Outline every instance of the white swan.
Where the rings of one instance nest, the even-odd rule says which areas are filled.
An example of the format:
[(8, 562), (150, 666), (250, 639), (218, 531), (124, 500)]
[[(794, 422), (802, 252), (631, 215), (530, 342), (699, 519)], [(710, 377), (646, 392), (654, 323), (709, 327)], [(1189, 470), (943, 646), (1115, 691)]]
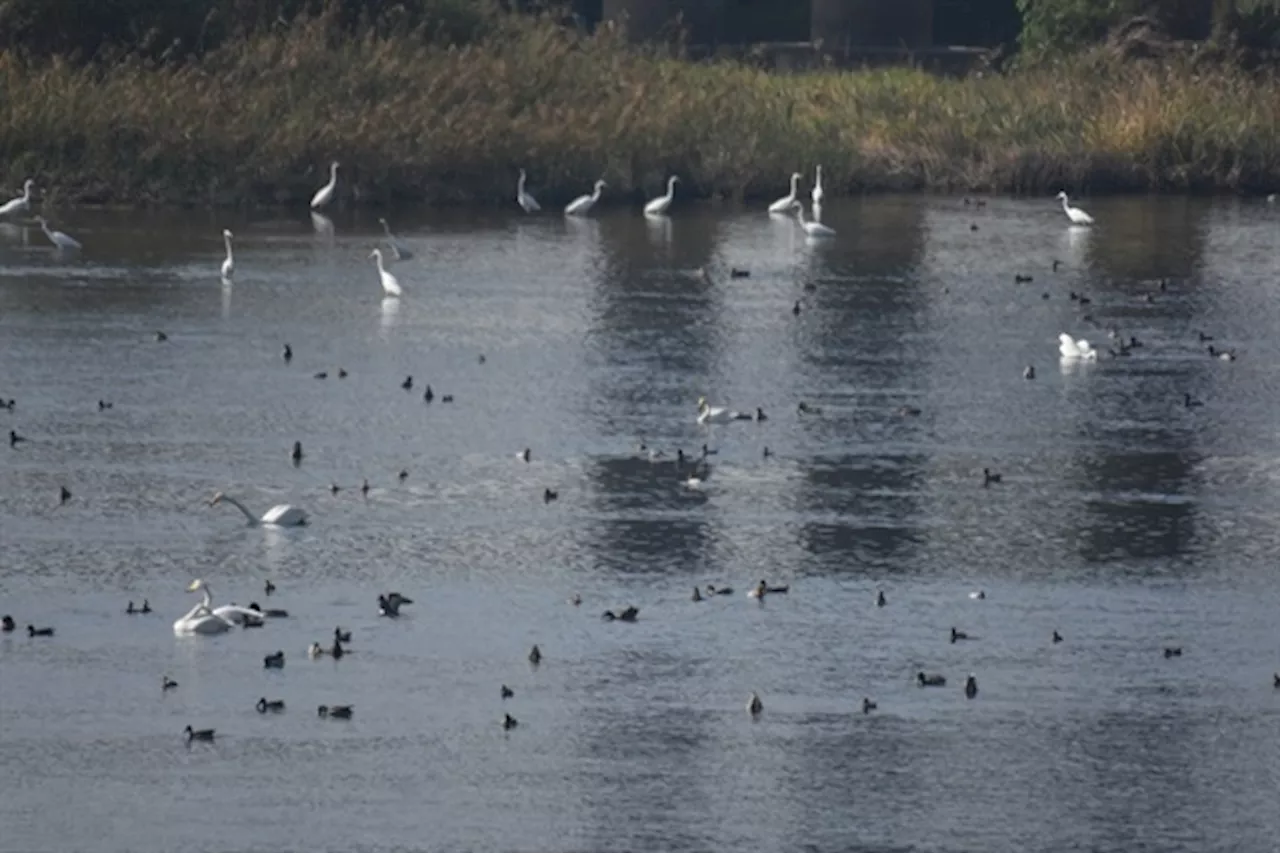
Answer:
[(811, 237), (832, 237), (837, 234), (833, 229), (819, 222), (806, 220), (802, 203), (798, 201), (792, 205), (795, 211), (800, 225), (805, 234)]
[(326, 185), (316, 192), (311, 201), (310, 206), (313, 210), (321, 208), (328, 204), (332, 200), (335, 193), (337, 177), (337, 172), (340, 164), (336, 161), (332, 161), (330, 169), (330, 180)]
[(31, 192), (34, 186), (34, 180), (28, 179), (24, 182), (22, 195), (7, 202), (0, 206), (0, 217), (4, 217), (27, 212), (30, 208), (30, 202)]
[(402, 289), (396, 277), (385, 269), (382, 254), (380, 250), (375, 248), (371, 253), (370, 257), (376, 258), (377, 268), (383, 289), (388, 296), (399, 297), (402, 295)]
[(812, 201), (814, 205), (821, 205), (824, 198), (824, 191), (822, 185), (822, 165), (816, 166), (815, 184), (811, 192)]
[(223, 234), (226, 250), (226, 257), (221, 267), (221, 274), (223, 279), (230, 280), (234, 274), (235, 266), (232, 245), (232, 232), (228, 229), (224, 229)]
[(571, 202), (566, 206), (564, 211), (566, 215), (575, 216), (586, 216), (597, 201), (599, 201), (603, 189), (608, 185), (602, 180), (597, 180), (591, 194), (582, 195)]
[(48, 226), (47, 221), (42, 217), (36, 217), (36, 220), (40, 225), (44, 233), (57, 249), (72, 251), (80, 250), (82, 246), (78, 241), (66, 234), (60, 231), (51, 231)]
[(286, 504), (276, 505), (259, 518), (254, 515), (239, 501), (235, 498), (218, 491), (210, 501), (210, 506), (214, 506), (224, 501), (238, 508), (249, 520), (252, 525), (277, 526), (281, 527), (306, 525), (307, 521), (306, 513), (302, 509)]
[(526, 180), (526, 171), (522, 168), (519, 172), (519, 177), (517, 187), (516, 200), (520, 207), (527, 213), (533, 213), (541, 210), (540, 206), (534, 197), (525, 190)]
[(705, 397), (700, 397), (698, 401), (698, 413), (697, 420), (698, 424), (715, 423), (725, 423), (737, 420), (744, 420), (750, 417), (724, 407), (711, 407)]
[(1097, 359), (1097, 352), (1086, 339), (1073, 340), (1068, 334), (1063, 333), (1059, 335), (1060, 345), (1059, 349), (1061, 358), (1065, 360), (1083, 360), (1092, 361)]
[(1064, 191), (1060, 191), (1056, 198), (1061, 201), (1065, 212), (1072, 224), (1081, 225), (1092, 225), (1096, 220), (1082, 209), (1070, 205), (1068, 196)]
[(673, 175), (668, 179), (667, 186), (667, 193), (648, 202), (644, 208), (644, 214), (652, 216), (664, 215), (670, 207), (674, 198), (674, 186), (679, 181), (678, 177)]
[(399, 261), (413, 258), (413, 252), (397, 241), (390, 229), (387, 219), (380, 217), (378, 221), (382, 224), (387, 240), (387, 244), (393, 259)]
[(791, 185), (790, 194), (775, 201), (768, 208), (768, 213), (784, 213), (788, 212), (797, 200), (798, 184), (802, 177), (801, 173), (793, 173), (791, 176)]
[(240, 623), (251, 619), (260, 620), (262, 615), (252, 610), (234, 605), (225, 605), (213, 610), (211, 591), (206, 583), (196, 578), (187, 588), (188, 592), (203, 591), (203, 601), (174, 623), (174, 632), (179, 635), (194, 634), (213, 634), (224, 633)]

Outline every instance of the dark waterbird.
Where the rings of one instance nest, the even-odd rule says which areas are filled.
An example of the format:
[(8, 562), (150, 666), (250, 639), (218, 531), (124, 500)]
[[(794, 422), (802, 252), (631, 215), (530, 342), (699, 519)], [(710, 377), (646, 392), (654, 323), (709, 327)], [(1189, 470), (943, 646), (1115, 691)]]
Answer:
[(264, 714), (269, 712), (276, 713), (284, 712), (285, 706), (284, 700), (276, 700), (270, 701), (263, 697), (258, 700), (256, 707), (259, 713)]
[(214, 740), (215, 736), (215, 729), (210, 729), (194, 730), (189, 724), (184, 731), (187, 742), (198, 741), (210, 742)]

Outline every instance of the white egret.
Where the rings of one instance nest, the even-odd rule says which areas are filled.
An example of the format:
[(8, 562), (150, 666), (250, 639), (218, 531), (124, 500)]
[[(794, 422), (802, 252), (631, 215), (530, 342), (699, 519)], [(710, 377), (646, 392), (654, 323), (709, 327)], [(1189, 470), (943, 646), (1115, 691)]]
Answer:
[(402, 294), (402, 289), (396, 277), (391, 273), (385, 269), (381, 250), (375, 248), (371, 253), (370, 257), (376, 258), (377, 268), (383, 289), (388, 296), (395, 297), (400, 297)]
[(220, 503), (226, 502), (239, 509), (253, 526), (276, 526), (280, 527), (297, 526), (304, 526), (307, 522), (306, 513), (301, 509), (288, 504), (282, 504), (274, 506), (259, 518), (252, 513), (239, 501), (235, 498), (218, 491), (210, 501), (210, 506), (215, 506)]
[(1090, 215), (1080, 208), (1069, 205), (1069, 198), (1065, 191), (1060, 191), (1056, 198), (1061, 201), (1065, 212), (1072, 224), (1081, 225), (1092, 225), (1096, 221)]
[(603, 189), (608, 185), (602, 180), (596, 180), (592, 193), (580, 196), (568, 204), (564, 211), (566, 215), (577, 216), (586, 216), (594, 205), (600, 199)]
[(396, 239), (390, 229), (386, 219), (380, 217), (379, 222), (383, 227), (386, 235), (388, 247), (394, 260), (400, 261), (409, 259), (413, 257), (413, 253)]
[(221, 274), (223, 279), (231, 280), (234, 274), (235, 266), (232, 245), (232, 241), (233, 233), (228, 229), (223, 229), (223, 234), (226, 251), (226, 257), (221, 267)]
[(519, 172), (516, 197), (517, 202), (526, 213), (533, 213), (541, 210), (540, 206), (534, 197), (526, 191), (526, 171), (522, 168)]
[(814, 237), (832, 237), (837, 234), (833, 229), (819, 222), (806, 220), (805, 216), (803, 204), (798, 201), (794, 203), (793, 207), (802, 230), (809, 236)]
[(793, 173), (791, 176), (791, 185), (790, 194), (777, 200), (770, 205), (768, 209), (768, 213), (784, 213), (788, 212), (797, 200), (798, 184), (802, 177), (801, 173)]
[(330, 180), (326, 185), (316, 192), (309, 206), (313, 209), (319, 209), (330, 203), (335, 193), (339, 163), (333, 160), (330, 167)]
[(72, 251), (80, 250), (82, 246), (78, 241), (66, 234), (60, 231), (51, 231), (48, 226), (47, 221), (42, 217), (36, 217), (36, 220), (40, 225), (44, 233), (57, 249)]
[(202, 591), (204, 595), (202, 601), (174, 623), (174, 632), (179, 635), (192, 634), (213, 634), (224, 633), (242, 622), (249, 620), (261, 620), (262, 615), (250, 609), (233, 605), (225, 605), (216, 609), (212, 608), (211, 589), (201, 579), (195, 579), (187, 588), (188, 592)]
[(1097, 359), (1097, 352), (1086, 339), (1073, 340), (1070, 335), (1063, 333), (1059, 335), (1060, 347), (1060, 355), (1063, 360), (1080, 360), (1093, 361)]
[(678, 177), (673, 175), (668, 179), (667, 186), (667, 193), (648, 202), (644, 208), (644, 213), (651, 216), (664, 215), (670, 207), (674, 198), (674, 186), (679, 181)]
[(817, 165), (816, 170), (815, 183), (811, 193), (811, 197), (814, 205), (821, 205), (824, 198), (824, 192), (822, 184), (822, 165)]
[(28, 179), (24, 182), (22, 195), (7, 202), (0, 206), (0, 217), (4, 217), (28, 212), (30, 208), (30, 202), (31, 192), (34, 186), (34, 180)]

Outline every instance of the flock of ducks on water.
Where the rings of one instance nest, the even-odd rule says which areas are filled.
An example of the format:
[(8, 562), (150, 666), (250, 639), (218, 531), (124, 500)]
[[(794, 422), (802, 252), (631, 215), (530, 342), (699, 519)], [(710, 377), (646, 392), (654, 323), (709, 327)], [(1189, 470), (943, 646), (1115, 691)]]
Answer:
[[(217, 634), (236, 628), (261, 628), (267, 619), (288, 617), (285, 610), (260, 608), (256, 601), (245, 608), (232, 604), (214, 608), (208, 583), (197, 579), (188, 586), (188, 592), (203, 591), (203, 601), (174, 623), (175, 634)], [(768, 205), (769, 214), (794, 213), (803, 232), (810, 237), (834, 237), (837, 232), (820, 222), (823, 197), (822, 170), (818, 165), (811, 194), (814, 219), (808, 219), (798, 193), (802, 174), (792, 173), (789, 194)], [(284, 503), (259, 516), (233, 497), (219, 491), (208, 501), (211, 506), (226, 504), (238, 509), (252, 525), (295, 527), (308, 524), (306, 511)], [(764, 410), (740, 411), (711, 406), (705, 397), (698, 399), (697, 423), (706, 424), (768, 420)], [(1059, 353), (1064, 362), (1097, 361), (1098, 351), (1086, 338), (1074, 339), (1065, 332), (1059, 336)], [(710, 473), (707, 458), (715, 452), (703, 444), (701, 457), (687, 457), (682, 449), (675, 455), (679, 471), (690, 465), (686, 486), (697, 488)], [(340, 659), (348, 653), (344, 645), (351, 642), (351, 632), (335, 627), (332, 645), (311, 644), (307, 656)], [(397, 278), (386, 269), (383, 251), (376, 247), (371, 253), (386, 297), (397, 298), (404, 294)], [(580, 196), (564, 207), (565, 216), (587, 216), (608, 184), (598, 179), (591, 193)], [(0, 206), (0, 219), (29, 213), (34, 182), (26, 180), (20, 196)], [(679, 177), (672, 175), (667, 182), (667, 192), (643, 206), (646, 216), (664, 216), (670, 211)], [(380, 616), (394, 618), (413, 600), (394, 592), (377, 596)], [(330, 180), (312, 197), (311, 210), (323, 209), (335, 197), (339, 163), (330, 164)], [(78, 251), (82, 244), (60, 231), (51, 231), (44, 217), (34, 218), (57, 250)], [(387, 257), (396, 262), (411, 258), (413, 253), (397, 240), (385, 219), (379, 219), (386, 236)], [(543, 209), (527, 189), (527, 174), (520, 168), (515, 201), (528, 214)], [(1065, 191), (1057, 195), (1072, 226), (1092, 226), (1096, 220), (1082, 209), (1072, 206)], [(231, 230), (222, 230), (227, 255), (220, 268), (223, 280), (230, 283), (236, 272)], [(1134, 337), (1120, 338), (1116, 329), (1107, 330), (1119, 348), (1107, 351), (1113, 357), (1124, 357), (1144, 345)], [(322, 719), (352, 720), (352, 705), (319, 705), (317, 712)], [(789, 593), (789, 586), (772, 586), (762, 579), (746, 595), (762, 602), (767, 596)], [(707, 585), (705, 592), (694, 586), (692, 602), (733, 594), (733, 588)], [(639, 609), (631, 606), (618, 611), (604, 610), (605, 621), (637, 622)], [(945, 675), (920, 671), (915, 680), (920, 688), (946, 687)], [(213, 742), (216, 731), (185, 727), (186, 742)], [(284, 712), (285, 702), (261, 697), (255, 707), (262, 714)], [(752, 691), (745, 706), (753, 719), (765, 710), (761, 696)], [(264, 656), (264, 669), (282, 669), (286, 664), (283, 650)], [(963, 687), (964, 696), (973, 700), (979, 691), (975, 674), (969, 673)], [(1236, 352), (1208, 345), (1209, 356), (1225, 361), (1235, 361)], [(983, 467), (983, 488), (1002, 483), (1002, 475)], [(146, 598), (138, 608), (129, 600), (125, 614), (144, 615), (153, 612)], [(54, 628), (27, 625), (28, 637), (53, 637)], [(536, 643), (526, 657), (533, 667), (540, 666), (544, 655)], [(0, 632), (15, 632), (17, 623), (9, 614), (0, 618)], [(802, 402), (796, 407), (799, 415), (821, 415), (821, 409)], [(304, 459), (301, 442), (295, 442), (290, 456), (296, 466)], [(952, 626), (950, 643), (975, 639)], [(877, 703), (865, 696), (860, 707), (865, 715), (877, 709)], [(642, 442), (640, 449), (654, 462), (664, 457), (661, 451), (648, 449)], [(519, 721), (505, 712), (502, 724), (504, 730), (514, 729)], [(498, 693), (503, 701), (514, 697), (515, 692), (504, 683)], [(16, 447), (27, 439), (10, 429), (10, 447)], [(161, 691), (177, 689), (178, 683), (165, 674)], [(1085, 307), (1092, 301), (1084, 294), (1071, 293), (1072, 300)], [(73, 498), (66, 486), (60, 487), (59, 506)], [(1186, 393), (1183, 404), (1188, 409), (1204, 405)], [(1164, 658), (1181, 657), (1181, 647), (1163, 649)], [(287, 342), (282, 349), (285, 363), (292, 361), (293, 349)], [(545, 502), (556, 500), (558, 493), (546, 487), (543, 496)], [(0, 398), (0, 409), (14, 410), (15, 401)], [(1027, 380), (1035, 379), (1035, 368), (1029, 364), (1022, 373)], [(1031, 283), (1034, 276), (1017, 274), (1016, 283)], [(883, 591), (876, 593), (877, 607), (888, 604)], [(531, 460), (530, 448), (516, 454), (525, 463)], [(748, 277), (749, 271), (734, 269), (731, 278)], [(435, 398), (429, 384), (423, 396), (427, 403)], [(1065, 640), (1056, 629), (1051, 638), (1054, 645)], [(263, 587), (268, 596), (276, 591), (269, 579)], [(972, 600), (986, 599), (984, 591), (969, 593)], [(413, 388), (411, 375), (400, 386), (407, 391)], [(920, 414), (914, 407), (904, 407), (902, 414)], [(1280, 672), (1273, 675), (1274, 688), (1280, 689)], [(112, 408), (108, 401), (99, 401), (99, 410)], [(1214, 339), (1199, 332), (1200, 344)], [(366, 478), (360, 490), (367, 495), (370, 487)], [(168, 340), (164, 332), (156, 332), (157, 341)], [(569, 603), (581, 605), (581, 598), (575, 594)], [(398, 477), (402, 483), (409, 473), (402, 469)], [(451, 395), (444, 395), (441, 402), (452, 402)], [(341, 488), (333, 483), (331, 490), (335, 495)], [(1056, 273), (1061, 262), (1054, 260), (1053, 269)], [(792, 313), (801, 313), (798, 301)], [(338, 378), (348, 375), (339, 367)], [(328, 378), (323, 371), (316, 378)]]

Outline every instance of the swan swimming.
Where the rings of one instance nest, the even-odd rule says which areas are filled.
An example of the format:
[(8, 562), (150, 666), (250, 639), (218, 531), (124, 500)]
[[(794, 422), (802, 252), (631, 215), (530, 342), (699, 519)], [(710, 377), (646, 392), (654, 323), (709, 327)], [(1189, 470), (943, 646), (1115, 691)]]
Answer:
[(564, 213), (570, 216), (586, 216), (594, 205), (600, 199), (603, 189), (608, 185), (602, 180), (596, 180), (592, 193), (580, 196), (568, 204), (565, 208)]
[(725, 407), (711, 407), (705, 396), (699, 398), (697, 422), (701, 424), (712, 423), (726, 423), (738, 419), (738, 413)]
[(187, 588), (188, 592), (202, 591), (203, 595), (202, 601), (180, 619), (176, 620), (173, 627), (175, 635), (204, 634), (217, 634), (226, 632), (242, 621), (260, 618), (260, 614), (256, 614), (251, 610), (233, 605), (225, 605), (213, 610), (211, 591), (207, 584), (196, 578)]
[(223, 234), (226, 251), (226, 257), (221, 267), (221, 274), (223, 279), (231, 280), (234, 274), (235, 266), (232, 245), (232, 241), (233, 233), (228, 229), (224, 229)]
[(834, 237), (836, 234), (835, 230), (817, 221), (806, 220), (803, 204), (797, 200), (792, 206), (801, 227), (807, 236), (814, 237)]
[(27, 212), (30, 208), (30, 202), (31, 192), (34, 186), (34, 180), (28, 179), (24, 182), (22, 195), (11, 200), (0, 206), (0, 217), (9, 216)]
[(316, 192), (311, 201), (310, 206), (312, 210), (317, 210), (328, 204), (333, 198), (335, 193), (337, 177), (337, 172), (340, 164), (336, 161), (332, 161), (330, 169), (330, 180), (326, 185)]
[(801, 173), (793, 173), (791, 176), (791, 187), (790, 194), (777, 200), (770, 205), (768, 209), (768, 213), (787, 213), (798, 199), (797, 195), (798, 191), (798, 183), (802, 178)]
[(1065, 191), (1060, 191), (1056, 198), (1062, 202), (1064, 211), (1073, 225), (1092, 225), (1096, 220), (1082, 209), (1070, 205), (1068, 196)]
[(217, 492), (210, 501), (210, 506), (214, 506), (224, 501), (234, 506), (244, 514), (253, 526), (278, 526), (282, 527), (301, 526), (307, 524), (307, 515), (302, 509), (286, 504), (282, 504), (274, 506), (259, 518), (252, 513), (238, 500), (221, 492)]
[(1063, 333), (1059, 335), (1060, 345), (1059, 349), (1061, 358), (1065, 360), (1080, 360), (1093, 361), (1097, 359), (1097, 352), (1086, 339), (1073, 340), (1068, 334)]
[(679, 180), (678, 176), (673, 175), (668, 179), (667, 186), (667, 193), (648, 202), (644, 208), (644, 214), (651, 216), (657, 216), (666, 214), (672, 204), (674, 197), (674, 186)]
[(387, 296), (398, 297), (402, 296), (402, 289), (396, 277), (391, 273), (385, 269), (382, 253), (380, 249), (375, 248), (371, 253), (370, 257), (376, 258), (377, 268), (383, 289)]
[(526, 191), (526, 171), (522, 168), (519, 172), (519, 176), (517, 186), (516, 200), (520, 207), (527, 213), (532, 213), (540, 211), (541, 207), (533, 196)]

